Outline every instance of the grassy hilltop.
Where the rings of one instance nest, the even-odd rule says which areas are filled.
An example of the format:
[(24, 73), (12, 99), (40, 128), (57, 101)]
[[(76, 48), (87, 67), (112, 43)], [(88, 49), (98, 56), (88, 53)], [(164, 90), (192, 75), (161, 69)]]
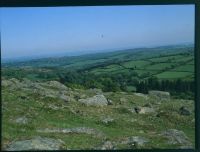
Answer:
[[(104, 149), (171, 148), (194, 148), (195, 123), (194, 116), (194, 50), (192, 46), (189, 45), (185, 46), (171, 46), (152, 48), (144, 48), (78, 56), (70, 57), (40, 59), (2, 64), (2, 141), (4, 150), (18, 150), (29, 147), (33, 149)], [(33, 143), (41, 143), (36, 145)]]

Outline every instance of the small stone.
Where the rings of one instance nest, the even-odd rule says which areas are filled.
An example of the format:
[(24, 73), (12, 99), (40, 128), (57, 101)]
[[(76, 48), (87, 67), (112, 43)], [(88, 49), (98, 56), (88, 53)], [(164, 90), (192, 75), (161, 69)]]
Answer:
[(22, 117), (20, 117), (15, 120), (16, 123), (21, 124), (27, 124), (28, 123), (28, 119), (24, 116)]
[(179, 110), (180, 115), (182, 115), (189, 116), (191, 113), (186, 107), (182, 106)]
[(140, 114), (153, 113), (155, 112), (154, 108), (146, 107), (136, 107), (134, 108), (136, 113)]
[(150, 113), (154, 113), (156, 111), (152, 108), (146, 107), (142, 107), (139, 113), (142, 114)]
[(49, 105), (48, 107), (54, 110), (58, 110), (62, 109), (62, 107), (58, 107), (54, 105)]
[(136, 113), (139, 113), (141, 110), (141, 108), (139, 107), (135, 107), (134, 109)]
[(114, 119), (109, 117), (104, 119), (101, 121), (105, 124), (109, 124), (115, 121), (114, 120)]
[[(138, 112), (137, 107), (135, 111), (135, 108), (129, 108), (128, 110), (132, 113), (137, 113), (138, 113)], [(137, 112), (136, 112), (136, 111), (137, 111)]]
[(113, 104), (112, 100), (108, 99), (107, 102), (108, 100), (108, 105), (113, 105)]

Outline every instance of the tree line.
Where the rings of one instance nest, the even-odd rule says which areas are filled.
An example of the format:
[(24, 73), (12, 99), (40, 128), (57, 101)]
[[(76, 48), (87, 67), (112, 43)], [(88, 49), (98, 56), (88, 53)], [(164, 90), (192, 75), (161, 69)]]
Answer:
[(140, 81), (137, 86), (137, 90), (138, 92), (147, 93), (149, 89), (150, 90), (155, 90), (155, 89), (163, 91), (167, 91), (184, 92), (194, 92), (194, 81), (185, 81), (181, 79), (173, 80), (159, 80), (155, 77), (150, 78), (146, 79), (148, 80)]
[(93, 88), (99, 88), (106, 92), (127, 91), (128, 91), (128, 86), (134, 86), (136, 87), (136, 91), (142, 93), (148, 93), (149, 90), (154, 90), (167, 91), (173, 94), (179, 94), (184, 93), (187, 97), (187, 94), (194, 94), (194, 81), (188, 81), (180, 79), (174, 80), (160, 80), (155, 77), (151, 77), (147, 79), (143, 79), (138, 78), (138, 74), (136, 72), (132, 71), (116, 74), (108, 74), (110, 73), (105, 74), (97, 75), (90, 73), (71, 71), (64, 75), (59, 75), (59, 81), (64, 84), (70, 87), (77, 87), (86, 89)]

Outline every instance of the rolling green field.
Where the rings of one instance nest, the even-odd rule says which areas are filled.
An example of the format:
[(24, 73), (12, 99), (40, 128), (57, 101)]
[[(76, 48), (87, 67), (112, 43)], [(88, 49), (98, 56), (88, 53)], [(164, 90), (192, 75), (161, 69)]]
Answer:
[(120, 71), (124, 72), (128, 71), (124, 69), (127, 69), (133, 71), (135, 71), (140, 75), (148, 72), (151, 75), (153, 75), (160, 79), (176, 79), (180, 78), (182, 79), (186, 79), (194, 74), (194, 59), (192, 51), (191, 53), (185, 54), (181, 53), (173, 55), (166, 55), (163, 57), (154, 57), (150, 58), (148, 57), (146, 58), (128, 61), (111, 64), (98, 68), (98, 67), (93, 68), (89, 71), (95, 74), (103, 74), (107, 72), (113, 73), (120, 73)]
[(191, 74), (190, 72), (180, 72), (166, 71), (168, 72), (164, 72), (155, 76), (159, 77), (157, 78), (166, 79), (172, 79), (183, 78), (183, 79), (188, 77), (192, 75)]
[[(136, 87), (137, 89), (137, 84), (136, 79), (139, 82), (147, 80), (155, 77), (158, 81), (168, 80), (172, 81), (176, 81), (179, 79), (190, 82), (194, 81), (194, 52), (192, 44), (187, 46), (172, 46), (152, 48), (141, 48), (137, 49), (121, 50), (113, 52), (90, 54), (83, 55), (77, 56), (54, 58), (37, 59), (24, 62), (2, 63), (2, 76), (6, 78), (10, 78), (14, 77), (19, 79), (26, 78), (35, 81), (46, 81), (50, 80), (63, 81), (66, 85), (71, 87), (86, 88), (96, 87), (108, 91), (109, 86), (106, 88), (103, 86), (112, 84), (115, 90), (120, 90), (124, 91), (129, 90), (127, 86)], [(110, 83), (101, 81), (107, 81), (111, 81)], [(155, 87), (150, 89), (156, 89)]]

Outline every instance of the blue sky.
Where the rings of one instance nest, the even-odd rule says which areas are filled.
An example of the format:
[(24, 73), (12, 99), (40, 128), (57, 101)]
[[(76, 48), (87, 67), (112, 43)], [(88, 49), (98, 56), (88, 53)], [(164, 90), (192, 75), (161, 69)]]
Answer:
[(160, 45), (164, 45), (190, 42), (194, 42), (194, 5), (166, 5), (162, 6), (156, 5), (158, 6), (102, 6), (80, 7), (64, 7), (30, 8), (1, 8), (1, 51), (3, 58), (12, 58), (26, 56), (39, 56), (53, 54), (77, 52), (102, 51), (117, 49), (143, 47), (150, 47)]

